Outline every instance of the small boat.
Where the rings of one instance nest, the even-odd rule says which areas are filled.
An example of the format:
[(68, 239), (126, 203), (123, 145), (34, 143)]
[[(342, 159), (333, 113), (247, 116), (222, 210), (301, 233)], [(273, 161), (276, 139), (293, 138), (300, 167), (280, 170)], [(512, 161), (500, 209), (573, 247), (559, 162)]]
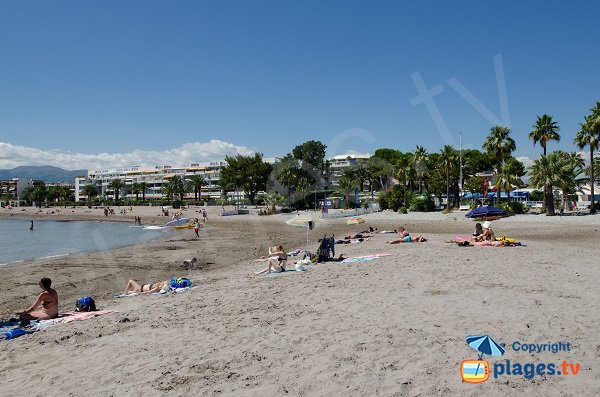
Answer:
[(188, 223), (190, 219), (188, 218), (181, 218), (177, 219), (174, 219), (166, 224), (165, 226), (169, 227), (173, 227), (187, 224)]

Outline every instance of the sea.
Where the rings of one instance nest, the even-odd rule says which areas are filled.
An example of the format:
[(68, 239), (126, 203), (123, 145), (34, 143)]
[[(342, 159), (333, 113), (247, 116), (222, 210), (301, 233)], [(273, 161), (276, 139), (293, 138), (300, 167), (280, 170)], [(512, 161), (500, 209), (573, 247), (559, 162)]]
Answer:
[(0, 219), (0, 265), (23, 262), (35, 259), (50, 259), (73, 254), (113, 249), (138, 244), (161, 238), (170, 233), (169, 229), (133, 227), (129, 224), (114, 222), (61, 221), (41, 220), (34, 220), (34, 228), (30, 231), (31, 221), (27, 220)]

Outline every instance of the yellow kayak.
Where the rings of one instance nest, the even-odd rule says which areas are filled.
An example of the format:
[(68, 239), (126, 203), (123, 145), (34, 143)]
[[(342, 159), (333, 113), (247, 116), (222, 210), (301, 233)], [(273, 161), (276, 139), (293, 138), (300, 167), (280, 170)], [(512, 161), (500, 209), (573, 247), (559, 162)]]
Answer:
[(179, 230), (184, 229), (192, 229), (194, 228), (194, 224), (187, 224), (183, 225), (176, 226), (173, 228)]

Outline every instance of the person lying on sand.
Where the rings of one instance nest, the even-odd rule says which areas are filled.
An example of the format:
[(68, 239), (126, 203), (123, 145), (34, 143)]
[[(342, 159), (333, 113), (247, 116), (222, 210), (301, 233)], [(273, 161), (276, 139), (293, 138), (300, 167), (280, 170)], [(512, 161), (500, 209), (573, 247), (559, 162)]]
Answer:
[(126, 289), (124, 293), (125, 295), (133, 293), (134, 294), (150, 294), (165, 289), (169, 288), (169, 280), (166, 280), (154, 283), (145, 284), (141, 285), (134, 280), (129, 280)]
[(20, 320), (34, 320), (38, 319), (43, 320), (54, 318), (58, 316), (58, 294), (51, 286), (51, 280), (45, 277), (40, 280), (39, 285), (43, 292), (41, 292), (36, 301), (29, 308), (22, 312), (16, 313), (19, 317)]
[(281, 245), (269, 247), (268, 267), (267, 268), (255, 273), (257, 275), (274, 272), (277, 273), (284, 272), (287, 264), (287, 254)]
[(399, 239), (398, 240), (388, 241), (387, 244), (409, 243), (414, 242), (424, 242), (428, 241), (423, 236), (419, 235), (412, 237), (405, 228), (401, 226), (398, 230)]

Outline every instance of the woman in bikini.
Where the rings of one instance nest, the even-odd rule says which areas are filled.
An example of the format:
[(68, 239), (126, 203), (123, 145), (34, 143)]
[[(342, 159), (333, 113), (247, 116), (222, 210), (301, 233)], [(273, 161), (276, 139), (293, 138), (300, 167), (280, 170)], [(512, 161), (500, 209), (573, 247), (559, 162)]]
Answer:
[(44, 320), (54, 318), (58, 316), (58, 294), (51, 286), (52, 282), (49, 278), (43, 277), (38, 284), (43, 290), (38, 297), (34, 304), (24, 311), (17, 314), (20, 320), (37, 320), (35, 319)]
[(403, 227), (401, 226), (398, 230), (399, 239), (391, 241), (388, 241), (387, 244), (409, 243), (414, 242), (425, 242), (428, 240), (423, 237), (424, 236), (418, 235), (414, 237), (410, 236), (409, 232)]
[(279, 246), (269, 247), (268, 253), (269, 252), (268, 262), (269, 264), (267, 268), (259, 272), (254, 273), (257, 275), (268, 273), (279, 273), (285, 271), (285, 267), (287, 263), (287, 254), (281, 245), (277, 245)]
[(150, 283), (141, 285), (134, 280), (129, 280), (124, 294), (149, 294), (160, 291), (160, 290), (165, 289), (169, 286), (169, 280), (166, 280), (154, 283)]

